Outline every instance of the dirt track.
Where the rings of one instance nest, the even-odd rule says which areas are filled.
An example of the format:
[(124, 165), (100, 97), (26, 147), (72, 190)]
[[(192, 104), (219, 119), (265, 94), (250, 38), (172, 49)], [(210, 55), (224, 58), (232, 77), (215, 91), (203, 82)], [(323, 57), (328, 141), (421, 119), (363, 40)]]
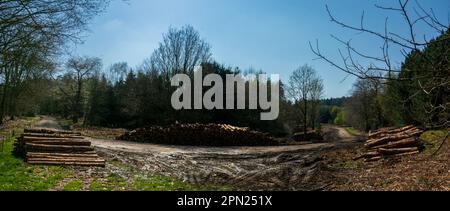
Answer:
[(318, 149), (331, 148), (341, 144), (354, 142), (358, 139), (351, 135), (342, 127), (332, 126), (327, 125), (323, 129), (327, 140), (322, 143), (314, 143), (299, 145), (260, 147), (205, 147), (183, 146), (175, 146), (154, 144), (129, 142), (125, 141), (100, 139), (90, 138), (90, 140), (95, 147), (130, 153), (149, 153), (172, 154), (180, 154), (204, 156), (212, 155), (217, 156), (234, 156), (266, 154), (293, 153), (301, 151), (314, 150)]
[[(336, 148), (354, 143), (355, 137), (351, 136), (342, 128), (328, 126), (324, 128), (326, 136), (330, 139), (328, 143), (320, 143), (288, 146), (266, 147), (203, 147), (171, 146), (128, 142), (112, 140), (90, 139), (98, 152), (109, 161), (118, 161), (125, 163), (145, 172), (174, 177), (196, 184), (215, 183), (229, 185), (239, 190), (315, 190), (326, 189), (328, 184), (322, 184), (315, 180), (320, 169), (323, 153)], [(44, 118), (37, 126), (51, 126), (58, 125), (54, 119)], [(122, 175), (127, 178), (130, 175)], [(120, 170), (116, 170), (119, 175)]]
[(335, 136), (335, 140), (328, 143), (322, 143), (288, 146), (266, 147), (202, 147), (170, 146), (127, 142), (121, 141), (90, 139), (100, 153), (112, 160), (118, 160), (132, 165), (144, 171), (180, 178), (195, 184), (213, 183), (226, 184), (242, 190), (314, 190), (326, 188), (327, 184), (321, 184), (313, 181), (320, 167), (323, 153), (343, 145), (351, 144), (355, 139), (342, 128), (325, 128), (329, 136)]
[(334, 145), (330, 143), (322, 143), (301, 145), (285, 146), (263, 147), (205, 147), (183, 146), (176, 146), (152, 144), (128, 142), (124, 141), (96, 139), (91, 138), (89, 139), (95, 147), (131, 153), (149, 153), (172, 154), (181, 154), (190, 155), (194, 154), (199, 155), (208, 155), (208, 154), (220, 156), (233, 156), (257, 154), (264, 154), (290, 152), (315, 149), (325, 147), (330, 147)]
[[(90, 185), (94, 181), (104, 184), (109, 182), (108, 176), (113, 175), (119, 176), (132, 184), (136, 175), (141, 176), (159, 174), (179, 178), (196, 184), (213, 183), (227, 184), (236, 190), (380, 190), (449, 190), (448, 180), (450, 171), (448, 167), (448, 146), (444, 145), (443, 152), (431, 160), (427, 152), (420, 155), (367, 164), (352, 161), (362, 146), (357, 137), (348, 134), (346, 128), (324, 125), (321, 130), (325, 133), (326, 144), (309, 144), (293, 146), (275, 147), (235, 147), (217, 148), (169, 146), (123, 142), (119, 141), (91, 139), (98, 152), (107, 159), (106, 168), (84, 168), (74, 167), (76, 175), (71, 175), (60, 182), (50, 190), (60, 190), (71, 181), (77, 179), (83, 182), (83, 190), (90, 190)], [(120, 130), (104, 130), (84, 128), (82, 133), (97, 137), (115, 137)], [(45, 118), (37, 126), (54, 127), (54, 119)], [(119, 190), (128, 190), (126, 186), (121, 186)]]
[(45, 128), (56, 129), (61, 130), (62, 128), (58, 123), (55, 118), (46, 116), (43, 116), (41, 120), (34, 126), (40, 128)]

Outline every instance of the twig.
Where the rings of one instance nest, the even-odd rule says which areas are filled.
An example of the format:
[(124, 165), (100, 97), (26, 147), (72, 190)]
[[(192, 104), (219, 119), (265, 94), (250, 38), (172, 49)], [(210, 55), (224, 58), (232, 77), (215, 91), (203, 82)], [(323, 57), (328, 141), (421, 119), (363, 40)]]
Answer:
[(431, 156), (434, 156), (441, 150), (447, 139), (450, 135), (450, 132), (447, 132), (447, 135), (443, 138), (442, 142), (439, 147)]
[(327, 189), (328, 188), (334, 184), (330, 182), (331, 183), (328, 183), (319, 187), (316, 188), (311, 191), (326, 191)]

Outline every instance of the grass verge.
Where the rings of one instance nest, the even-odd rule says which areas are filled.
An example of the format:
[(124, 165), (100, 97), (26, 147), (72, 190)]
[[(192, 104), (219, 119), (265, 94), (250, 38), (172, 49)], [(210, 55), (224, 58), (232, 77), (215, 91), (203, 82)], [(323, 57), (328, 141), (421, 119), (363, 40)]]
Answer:
[[(19, 135), (24, 127), (31, 126), (41, 119), (37, 117), (32, 118), (23, 118), (8, 122), (0, 132), (0, 134), (7, 136), (3, 144), (3, 150), (0, 146), (0, 191), (43, 191), (50, 190), (79, 191), (84, 189), (83, 184), (86, 179), (91, 182), (88, 185), (90, 191), (133, 191), (174, 191), (181, 190), (186, 191), (209, 190), (231, 190), (228, 186), (207, 184), (203, 185), (196, 185), (173, 178), (164, 176), (150, 175), (125, 163), (118, 161), (107, 161), (115, 167), (113, 170), (108, 168), (90, 169), (95, 171), (106, 172), (106, 174), (95, 174), (86, 176), (86, 169), (82, 169), (59, 166), (29, 165), (23, 159), (15, 157), (12, 153), (13, 149), (13, 145), (16, 139), (11, 134)], [(114, 173), (114, 169), (120, 169), (120, 171), (133, 176), (126, 176), (124, 177)], [(66, 178), (75, 178), (63, 186), (60, 188), (61, 183)]]
[(71, 181), (65, 185), (63, 189), (61, 190), (64, 191), (78, 191), (82, 190), (82, 181), (80, 180), (73, 180)]
[[(430, 154), (434, 153), (439, 147), (441, 145), (444, 138), (450, 131), (448, 130), (431, 130), (423, 133), (420, 137), (420, 138), (425, 144), (425, 153)], [(448, 138), (447, 141), (449, 141)]]
[(0, 154), (0, 191), (40, 191), (47, 190), (55, 186), (57, 182), (61, 180), (71, 173), (71, 171), (62, 167), (54, 166), (33, 166), (28, 164), (21, 159), (17, 158), (12, 155), (13, 144), (16, 139), (13, 137), (8, 137), (5, 141), (3, 150)]
[(360, 136), (364, 135), (364, 133), (355, 129), (351, 127), (346, 127), (345, 129), (347, 133), (348, 133), (353, 136)]

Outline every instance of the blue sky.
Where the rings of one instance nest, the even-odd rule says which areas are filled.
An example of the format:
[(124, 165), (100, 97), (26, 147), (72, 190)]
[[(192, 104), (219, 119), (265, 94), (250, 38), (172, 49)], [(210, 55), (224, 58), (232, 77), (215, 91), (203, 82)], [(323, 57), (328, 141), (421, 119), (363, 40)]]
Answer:
[[(369, 53), (378, 55), (380, 43), (370, 37), (346, 30), (330, 22), (325, 9), (325, 5), (329, 6), (335, 16), (346, 22), (359, 25), (361, 12), (365, 11), (366, 26), (382, 30), (384, 25), (384, 17), (389, 15), (389, 27), (398, 34), (407, 34), (403, 18), (397, 14), (376, 9), (373, 4), (388, 5), (396, 5), (397, 0), (206, 0), (129, 0), (125, 1), (115, 0), (103, 14), (95, 18), (90, 26), (90, 32), (86, 34), (85, 42), (75, 47), (72, 53), (78, 55), (97, 56), (103, 60), (105, 68), (116, 62), (126, 62), (133, 67), (140, 65), (145, 58), (149, 57), (158, 44), (169, 27), (180, 27), (188, 24), (193, 26), (212, 47), (213, 58), (220, 63), (245, 70), (251, 68), (279, 74), (283, 81), (287, 81), (292, 71), (305, 63), (313, 66), (324, 80), (326, 97), (337, 97), (348, 95), (355, 78), (349, 77), (323, 61), (315, 60), (316, 56), (309, 49), (309, 41), (315, 42), (318, 38), (322, 52), (338, 60), (338, 44), (329, 34), (333, 34), (346, 39), (352, 38), (357, 46)], [(434, 8), (436, 15), (447, 23), (450, 9), (450, 0), (418, 0), (424, 8)], [(430, 30), (419, 25), (418, 29), (429, 37), (437, 35)], [(402, 59), (398, 52), (392, 52), (399, 65)]]

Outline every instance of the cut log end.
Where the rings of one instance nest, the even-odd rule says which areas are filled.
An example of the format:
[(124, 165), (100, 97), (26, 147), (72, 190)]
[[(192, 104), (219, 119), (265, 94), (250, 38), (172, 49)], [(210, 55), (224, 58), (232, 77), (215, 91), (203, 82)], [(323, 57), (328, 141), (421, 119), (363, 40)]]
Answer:
[(383, 158), (392, 157), (396, 157), (408, 155), (418, 154), (423, 144), (419, 139), (419, 137), (423, 132), (423, 130), (419, 128), (410, 125), (405, 127), (399, 128), (385, 128), (369, 134), (369, 139), (365, 144), (366, 149), (371, 151), (367, 153), (355, 158), (356, 159), (360, 159), (365, 158), (365, 161), (368, 162), (378, 160)]
[(42, 128), (30, 128), (24, 130), (24, 134), (16, 140), (14, 151), (25, 158), (29, 164), (50, 165), (64, 165), (87, 166), (92, 166), (105, 167), (105, 160), (96, 154), (94, 147), (91, 146), (91, 142), (87, 140), (78, 132), (54, 130)]

